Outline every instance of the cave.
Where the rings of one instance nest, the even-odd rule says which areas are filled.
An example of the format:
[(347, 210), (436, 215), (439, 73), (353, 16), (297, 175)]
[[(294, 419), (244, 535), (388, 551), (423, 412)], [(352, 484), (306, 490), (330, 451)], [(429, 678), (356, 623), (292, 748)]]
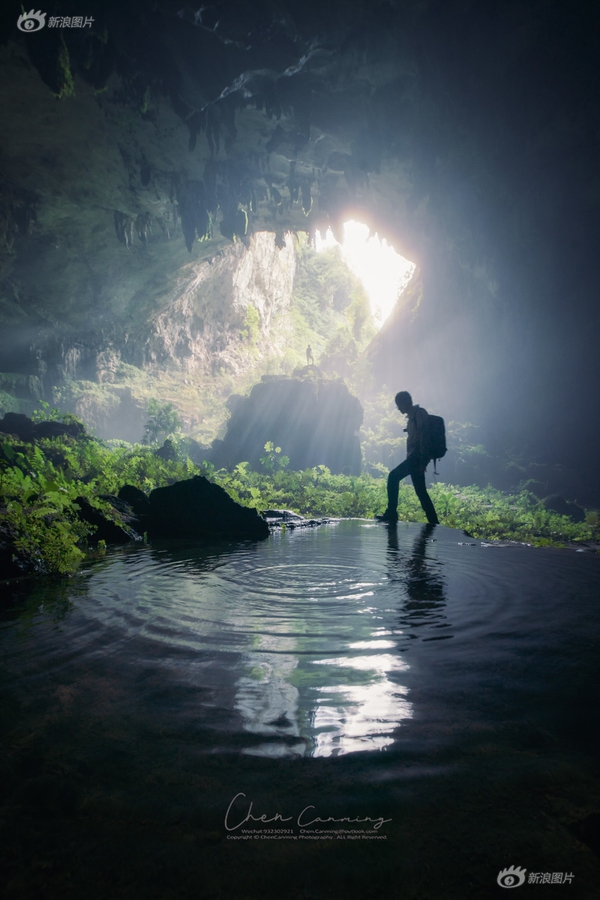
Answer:
[[(372, 346), (376, 379), (394, 391), (404, 384), (448, 420), (476, 422), (486, 445), (566, 467), (569, 499), (600, 503), (593, 465), (598, 408), (596, 262), (591, 243), (597, 230), (595, 93), (597, 74), (589, 41), (593, 13), (586, 7), (563, 28), (563, 4), (525, 9), (493, 3), (353, 3), (274, 10), (265, 4), (216, 5), (205, 11), (162, 2), (152, 6), (103, 4), (87, 27), (52, 26), (25, 33), (8, 11), (3, 18), (2, 281), (2, 341), (0, 365), (5, 390), (16, 377), (23, 383), (21, 399), (69, 399), (68, 381), (110, 382), (119, 363), (160, 372), (172, 364), (177, 372), (219, 369), (219, 356), (236, 353), (231, 339), (238, 310), (218, 310), (221, 275), (239, 262), (256, 235), (275, 235), (276, 247), (262, 245), (262, 266), (275, 272), (268, 258), (295, 234), (341, 233), (345, 220), (360, 220), (419, 267), (414, 308), (398, 308)], [(108, 419), (119, 422), (121, 438), (138, 440), (145, 413), (124, 380), (96, 402), (90, 394), (76, 408), (105, 434)], [(284, 302), (285, 272), (268, 300)], [(261, 329), (267, 331), (274, 310), (259, 307)], [(239, 361), (224, 359), (234, 387)], [(193, 301), (203, 281), (211, 283), (197, 307)], [(28, 395), (26, 381), (38, 378)]]
[[(358, 432), (375, 398), (402, 390), (442, 417), (453, 436), (469, 431), (498, 467), (479, 471), (450, 441), (441, 476), (456, 487), (454, 497), (474, 483), (518, 492), (528, 485), (549, 507), (599, 523), (600, 483), (595, 462), (600, 416), (598, 4), (505, 0), (217, 0), (201, 7), (180, 0), (60, 0), (52, 10), (29, 12), (12, 0), (0, 12), (0, 414), (33, 414), (40, 404), (76, 414), (98, 438), (114, 447), (141, 442), (152, 402), (169, 405), (197, 463), (235, 473), (237, 465), (277, 465), (284, 454), (293, 467), (360, 477), (395, 465), (385, 449), (362, 447)], [(597, 874), (598, 773), (592, 750), (599, 732), (590, 680), (597, 554), (582, 554), (581, 569), (563, 569), (550, 549), (538, 576), (527, 570), (518, 553), (529, 551), (505, 545), (509, 564), (482, 562), (482, 589), (497, 617), (497, 630), (486, 632), (478, 576), (465, 574), (465, 610), (455, 633), (447, 621), (472, 535), (440, 537), (438, 558), (429, 531), (392, 532), (360, 572), (348, 522), (339, 559), (332, 543), (316, 549), (314, 584), (287, 546), (278, 559), (244, 544), (231, 551), (238, 573), (228, 581), (229, 557), (221, 545), (198, 551), (153, 544), (104, 558), (97, 549), (97, 598), (110, 594), (113, 570), (126, 582), (132, 622), (114, 633), (135, 647), (135, 660), (75, 666), (71, 682), (41, 687), (49, 720), (73, 716), (72, 745), (37, 720), (30, 705), (6, 770), (22, 773), (24, 787), (11, 795), (6, 812), (24, 824), (10, 837), (9, 896), (65, 896), (76, 821), (85, 823), (87, 847), (76, 865), (75, 885), (85, 884), (82, 873), (89, 862), (97, 880), (97, 897), (112, 893), (100, 857), (115, 858), (113, 896), (274, 896), (285, 878), (286, 850), (271, 843), (252, 859), (239, 822), (259, 827), (315, 804), (315, 816), (345, 821), (395, 817), (387, 845), (407, 842), (416, 863), (401, 855), (381, 871), (407, 880), (394, 896), (480, 897), (553, 866), (591, 892)], [(416, 267), (384, 322), (364, 325), (365, 294), (337, 251), (327, 250), (336, 279), (318, 330), (298, 313), (302, 273), (320, 263), (319, 241), (344, 242), (345, 223), (357, 222)], [(272, 625), (279, 656), (271, 657), (257, 621), (278, 616), (273, 603), (333, 604), (327, 585), (347, 566), (348, 596), (374, 619), (367, 634), (357, 611), (345, 673), (349, 696), (372, 691), (337, 745), (329, 733), (342, 733), (335, 692), (342, 689), (313, 673), (334, 671), (335, 617)], [(179, 648), (185, 672), (197, 672), (189, 648), (208, 654), (206, 682), (179, 679), (178, 655), (159, 671), (171, 610), (160, 566), (171, 572), (186, 629), (189, 596), (180, 576), (209, 594), (214, 581), (225, 583), (227, 626), (255, 636), (241, 650), (232, 631), (221, 656), (187, 630)], [(390, 888), (384, 874), (376, 874), (381, 847), (359, 838), (328, 870), (324, 846), (289, 850), (296, 898), (367, 897)], [(568, 684), (575, 684), (577, 636), (583, 643), (582, 697), (547, 675), (562, 702), (563, 718), (551, 721), (544, 692), (537, 622)], [(149, 772), (126, 800), (116, 758), (103, 769), (117, 788), (85, 788), (95, 724), (131, 782)], [(202, 691), (216, 692), (197, 733), (223, 728), (196, 756), (192, 709)], [(408, 689), (389, 645), (417, 646), (415, 671), (430, 673)], [(13, 587), (24, 622), (44, 608), (46, 587)], [(48, 622), (75, 622), (76, 588), (61, 586)], [(364, 597), (380, 582), (404, 594), (403, 615)], [(450, 734), (482, 676), (472, 727), (464, 725), (460, 754)], [(520, 818), (528, 800), (551, 822), (551, 835), (527, 831)], [(468, 629), (492, 643), (488, 669), (470, 659)], [(431, 646), (456, 692), (441, 690), (438, 707), (431, 672)], [(29, 702), (15, 662), (6, 671), (10, 703)], [(360, 653), (378, 647), (374, 675), (359, 685)], [(503, 612), (502, 577), (512, 598), (522, 588), (531, 602), (521, 620), (510, 597)], [(159, 618), (136, 630), (149, 596), (161, 596)], [(48, 844), (27, 876), (28, 845), (42, 831)], [(228, 737), (232, 710), (255, 743)], [(167, 735), (154, 762), (143, 729)], [(573, 631), (562, 656), (561, 627), (573, 602)], [(141, 706), (128, 716), (126, 685), (140, 687)], [(296, 712), (303, 691), (322, 691), (309, 712)], [(489, 775), (496, 760), (511, 784), (503, 807), (501, 777)], [(464, 685), (445, 628), (463, 650)], [(119, 839), (134, 861), (136, 885), (127, 877)], [(245, 578), (257, 616), (243, 619)], [(493, 852), (468, 822), (481, 815)], [(297, 546), (310, 546), (316, 531), (297, 529)], [(409, 698), (427, 694), (427, 722)], [(336, 329), (353, 332), (352, 344), (328, 340)], [(455, 769), (472, 761), (476, 773), (462, 783)], [(306, 663), (325, 629), (319, 666)], [(415, 836), (421, 827), (438, 849), (423, 849)], [(201, 627), (215, 625), (218, 603), (207, 610)], [(190, 846), (208, 867), (204, 886)], [(479, 780), (494, 783), (478, 806)], [(292, 764), (302, 768), (301, 789), (293, 786)], [(381, 703), (382, 732), (369, 731)], [(313, 730), (312, 751), (305, 750), (303, 728)], [(241, 872), (226, 871), (229, 849)], [(110, 658), (108, 629), (98, 640)], [(156, 854), (143, 876), (144, 853)], [(91, 849), (96, 835), (103, 851), (97, 858)]]

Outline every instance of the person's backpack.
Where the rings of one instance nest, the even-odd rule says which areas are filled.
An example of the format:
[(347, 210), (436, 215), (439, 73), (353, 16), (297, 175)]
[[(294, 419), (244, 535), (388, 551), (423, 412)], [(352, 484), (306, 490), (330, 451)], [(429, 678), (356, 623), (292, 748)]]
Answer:
[(438, 474), (436, 470), (436, 466), (437, 460), (443, 458), (447, 451), (444, 419), (436, 415), (428, 415), (424, 424), (425, 436), (425, 446), (427, 449), (427, 454), (434, 463), (434, 474)]

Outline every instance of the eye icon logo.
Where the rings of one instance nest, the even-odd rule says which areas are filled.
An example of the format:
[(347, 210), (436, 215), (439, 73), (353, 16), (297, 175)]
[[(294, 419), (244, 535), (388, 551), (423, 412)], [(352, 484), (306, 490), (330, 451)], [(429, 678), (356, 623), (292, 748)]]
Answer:
[(21, 31), (29, 32), (40, 31), (45, 25), (46, 12), (45, 14), (40, 11), (35, 12), (32, 8), (29, 13), (25, 13), (18, 17), (17, 26)]
[(512, 888), (520, 886), (525, 882), (526, 869), (512, 866), (511, 867), (500, 871), (497, 878), (497, 883), (504, 888)]

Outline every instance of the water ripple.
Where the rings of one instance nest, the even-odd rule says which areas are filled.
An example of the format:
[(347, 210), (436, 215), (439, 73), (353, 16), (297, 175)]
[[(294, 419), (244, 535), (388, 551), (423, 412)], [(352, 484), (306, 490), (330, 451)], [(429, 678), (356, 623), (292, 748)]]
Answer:
[[(404, 525), (392, 530), (353, 521), (304, 533), (279, 534), (260, 544), (244, 543), (205, 548), (182, 544), (127, 550), (93, 564), (84, 572), (84, 590), (72, 590), (59, 617), (49, 595), (15, 623), (4, 623), (1, 633), (6, 670), (22, 691), (60, 673), (75, 683), (98, 669), (115, 685), (126, 685), (130, 701), (138, 710), (155, 710), (178, 726), (213, 733), (212, 746), (270, 757), (329, 756), (389, 748), (415, 711), (413, 697), (442, 670), (447, 674), (435, 688), (440, 699), (494, 680), (501, 671), (505, 684), (519, 684), (519, 665), (540, 650), (539, 622), (543, 621), (545, 646), (564, 638), (565, 612), (554, 596), (567, 596), (571, 587), (566, 557), (513, 548), (490, 551), (465, 544), (458, 532)], [(569, 622), (570, 641), (588, 626)]]

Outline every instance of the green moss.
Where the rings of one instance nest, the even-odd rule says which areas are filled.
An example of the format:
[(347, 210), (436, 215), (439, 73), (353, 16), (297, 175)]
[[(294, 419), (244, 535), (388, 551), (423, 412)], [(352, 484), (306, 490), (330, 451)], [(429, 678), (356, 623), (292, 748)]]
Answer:
[(245, 313), (242, 327), (240, 331), (240, 338), (246, 343), (252, 346), (256, 345), (260, 337), (260, 314), (258, 310), (253, 304), (249, 303)]
[(61, 100), (66, 98), (75, 94), (75, 89), (73, 77), (71, 70), (69, 53), (62, 34), (60, 37), (60, 46), (57, 61), (57, 73), (60, 87), (56, 95)]

